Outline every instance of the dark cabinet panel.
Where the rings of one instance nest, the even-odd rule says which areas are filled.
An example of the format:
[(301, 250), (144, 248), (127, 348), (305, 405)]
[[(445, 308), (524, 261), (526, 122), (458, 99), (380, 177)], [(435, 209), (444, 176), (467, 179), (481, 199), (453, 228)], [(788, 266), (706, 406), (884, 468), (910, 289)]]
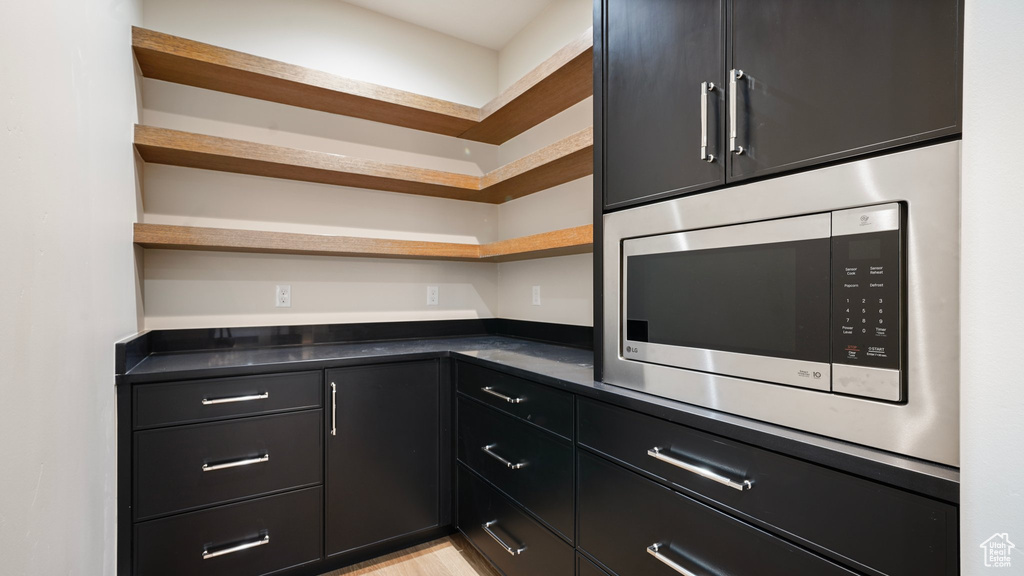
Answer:
[[(606, 0), (606, 27), (604, 38), (604, 119), (603, 136), (605, 160), (603, 173), (606, 208), (694, 191), (724, 183), (724, 79), (723, 0)], [(701, 159), (702, 127), (702, 86), (705, 82), (715, 84), (706, 97), (707, 153), (715, 158), (711, 163)]]
[[(847, 561), (893, 575), (928, 574), (957, 574), (957, 515), (955, 507), (843, 473), (628, 410), (581, 398), (579, 402), (579, 444), (662, 480), (685, 492), (715, 502), (729, 511), (766, 524), (807, 545), (824, 549)], [(687, 465), (719, 474), (738, 483), (750, 482), (749, 489), (739, 490), (680, 467)], [(661, 456), (680, 464), (660, 460), (647, 452), (658, 448)]]
[(222, 419), (321, 407), (321, 371), (235, 377), (140, 385), (134, 386), (134, 424), (137, 429)]
[(440, 525), (440, 445), (439, 366), (436, 360), (365, 366), (328, 370), (326, 380), (326, 429), (326, 554), (330, 556)]
[(321, 534), (322, 488), (316, 487), (142, 523), (135, 525), (135, 576), (210, 576), (235, 575), (258, 576), (317, 561), (321, 558)]
[(573, 438), (573, 395), (553, 388), (504, 373), (467, 363), (462, 362), (458, 364), (458, 391), (494, 408), (522, 419), (569, 439)]
[(551, 434), (464, 398), (458, 398), (458, 459), (481, 475), (570, 541), (574, 538), (574, 497), (573, 488), (574, 468), (572, 444)]
[(608, 576), (608, 573), (598, 567), (589, 560), (580, 554), (577, 554), (577, 576)]
[(293, 413), (135, 432), (136, 501), (135, 517), (139, 520), (161, 515), (322, 482), (322, 410)]
[(571, 547), (519, 509), (482, 480), (466, 469), (463, 465), (459, 465), (458, 482), (458, 527), (474, 545), (478, 549), (507, 576), (572, 576), (574, 572), (574, 551)]
[(736, 82), (736, 111), (737, 143), (746, 149), (741, 155), (730, 155), (729, 178), (733, 180), (790, 169), (960, 132), (960, 9), (958, 0), (903, 0), (892, 2), (869, 0), (732, 0), (729, 17), (730, 69), (742, 70), (744, 76)]
[(623, 575), (676, 576), (679, 571), (671, 567), (669, 562), (699, 574), (756, 574), (760, 576), (850, 576), (854, 573), (773, 536), (663, 487), (632, 472), (581, 451), (578, 455), (579, 547), (617, 573)]

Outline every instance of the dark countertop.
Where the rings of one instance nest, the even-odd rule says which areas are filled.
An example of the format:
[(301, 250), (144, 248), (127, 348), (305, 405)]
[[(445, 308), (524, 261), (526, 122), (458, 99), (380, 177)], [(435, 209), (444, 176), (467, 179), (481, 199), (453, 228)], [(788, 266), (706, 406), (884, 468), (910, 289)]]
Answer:
[(954, 469), (708, 409), (593, 381), (593, 353), (588, 350), (502, 336), (470, 336), (462, 337), (351, 343), (333, 343), (241, 349), (207, 350), (149, 354), (118, 380), (123, 384), (131, 384), (259, 373), (269, 370), (292, 371), (319, 369), (378, 361), (394, 361), (447, 357), (497, 370), (723, 436), (759, 447), (953, 503), (959, 501), (959, 472)]

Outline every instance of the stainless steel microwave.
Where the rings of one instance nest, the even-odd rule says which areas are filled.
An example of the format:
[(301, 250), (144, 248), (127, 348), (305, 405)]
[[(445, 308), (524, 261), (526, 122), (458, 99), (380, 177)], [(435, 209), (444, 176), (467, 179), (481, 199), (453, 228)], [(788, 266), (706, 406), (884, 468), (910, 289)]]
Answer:
[(958, 466), (959, 392), (959, 143), (952, 142), (791, 175), (608, 214), (604, 218), (604, 381), (657, 395), (929, 461)]

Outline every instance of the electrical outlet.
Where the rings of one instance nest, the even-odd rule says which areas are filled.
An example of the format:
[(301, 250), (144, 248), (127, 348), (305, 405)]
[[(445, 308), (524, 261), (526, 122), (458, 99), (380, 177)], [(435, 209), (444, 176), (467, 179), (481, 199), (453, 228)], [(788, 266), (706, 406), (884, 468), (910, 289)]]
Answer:
[(541, 306), (541, 299), (540, 286), (532, 286), (532, 305), (537, 306)]
[(439, 302), (439, 288), (436, 286), (427, 286), (427, 306), (438, 306)]
[(291, 307), (291, 285), (277, 285), (275, 291), (275, 307)]

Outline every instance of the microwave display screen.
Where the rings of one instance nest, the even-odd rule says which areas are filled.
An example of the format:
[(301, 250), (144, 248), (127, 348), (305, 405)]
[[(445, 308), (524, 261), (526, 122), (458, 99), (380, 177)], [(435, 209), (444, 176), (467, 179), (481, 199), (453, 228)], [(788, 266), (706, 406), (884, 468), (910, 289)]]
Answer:
[(849, 260), (872, 260), (881, 258), (882, 254), (882, 249), (881, 240), (877, 238), (849, 241)]
[(817, 239), (699, 250), (687, 250), (629, 256), (627, 260), (626, 305), (626, 338), (632, 341), (822, 362), (830, 362), (830, 241)]

